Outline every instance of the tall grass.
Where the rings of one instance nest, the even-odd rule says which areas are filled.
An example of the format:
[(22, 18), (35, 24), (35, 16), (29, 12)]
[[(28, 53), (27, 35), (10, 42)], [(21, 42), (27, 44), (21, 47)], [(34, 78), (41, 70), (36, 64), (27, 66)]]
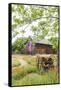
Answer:
[(27, 61), (28, 64), (32, 65), (36, 65), (36, 57), (35, 57), (28, 55), (27, 56), (23, 56), (23, 58), (26, 62)]
[(19, 61), (17, 60), (13, 60), (12, 63), (12, 67), (16, 67), (20, 65), (21, 65)]
[(38, 72), (37, 71), (37, 67), (35, 66), (31, 66), (29, 65), (18, 69), (13, 73), (12, 74), (12, 78), (15, 78), (13, 79), (18, 80), (22, 78), (26, 75), (33, 72), (34, 73)]
[(42, 84), (51, 84), (58, 83), (58, 77), (57, 73), (53, 71), (50, 71), (43, 74), (43, 75), (35, 73), (28, 74), (21, 79), (17, 80), (18, 81), (14, 80), (13, 79), (14, 85), (29, 85)]
[[(24, 55), (23, 58), (28, 64), (26, 65), (28, 66), (24, 66), (22, 67), (18, 66), (19, 64), (18, 60), (13, 59), (14, 63), (13, 61), (12, 70), (12, 84), (13, 86), (20, 85), (28, 85), (41, 84), (49, 84), (58, 83), (59, 82), (58, 79), (58, 74), (57, 70), (50, 70), (46, 72), (41, 72), (41, 70), (38, 70), (36, 64), (36, 58), (32, 56), (28, 55)], [(18, 59), (17, 56), (16, 59)], [(15, 68), (13, 67), (16, 66)], [(55, 60), (56, 60), (56, 59), (55, 58)]]

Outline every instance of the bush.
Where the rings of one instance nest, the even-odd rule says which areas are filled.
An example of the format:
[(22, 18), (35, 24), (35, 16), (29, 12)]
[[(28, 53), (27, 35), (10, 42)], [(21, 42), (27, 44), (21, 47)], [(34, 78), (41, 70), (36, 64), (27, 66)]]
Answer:
[(21, 52), (25, 47), (25, 42), (26, 42), (28, 38), (17, 38), (16, 40), (12, 45), (12, 52), (15, 53), (21, 53)]

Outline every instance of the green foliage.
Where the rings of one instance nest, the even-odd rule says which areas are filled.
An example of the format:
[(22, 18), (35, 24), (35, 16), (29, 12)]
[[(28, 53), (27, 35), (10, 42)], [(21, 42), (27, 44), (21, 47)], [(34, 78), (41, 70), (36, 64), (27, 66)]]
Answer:
[(22, 48), (24, 48), (24, 42), (22, 38), (18, 38), (13, 44), (12, 47), (12, 51), (16, 53), (21, 51)]
[(31, 13), (31, 17), (34, 19), (43, 15), (43, 9), (39, 8), (34, 7), (36, 8), (33, 7), (35, 6), (30, 6)]
[(49, 39), (51, 43), (53, 46), (53, 48), (58, 49), (58, 38), (56, 37), (52, 37)]
[[(19, 33), (20, 32), (14, 31), (13, 30), (12, 37), (13, 38), (15, 38)], [(14, 25), (14, 27), (15, 27), (15, 26)]]
[[(26, 19), (27, 19), (27, 23), (29, 23), (29, 20), (31, 21), (38, 18), (41, 19), (42, 18), (42, 16), (46, 15), (46, 18), (47, 16), (51, 17), (51, 13), (52, 13), (52, 17), (53, 17), (54, 13), (56, 17), (58, 15), (58, 7), (52, 7), (52, 6), (49, 6), (46, 8), (46, 6), (43, 7), (37, 6), (36, 5), (33, 6), (33, 5), (12, 5), (12, 12), (18, 13), (18, 15), (19, 17), (18, 20), (16, 20), (17, 18), (15, 14), (15, 19), (14, 19), (14, 16), (13, 17), (14, 20), (16, 20), (16, 21), (13, 22), (17, 22), (17, 21), (20, 21), (21, 19), (22, 18), (22, 20), (24, 20), (23, 24), (25, 22), (26, 23)], [(45, 14), (47, 13), (48, 15)], [(20, 17), (22, 17), (20, 18)], [(30, 19), (28, 20), (28, 19)], [(19, 22), (18, 23), (19, 24)], [(56, 13), (56, 14), (55, 13)], [(21, 24), (21, 23), (20, 23)]]
[[(17, 38), (15, 42), (12, 44), (12, 52), (15, 53), (22, 53), (22, 51), (26, 46), (26, 44), (28, 40), (28, 38), (22, 37), (24, 38), (21, 37), (19, 38)], [(25, 51), (24, 50), (24, 52), (25, 52)]]
[[(12, 31), (14, 28), (14, 33), (15, 31), (13, 38), (18, 34), (15, 30), (15, 28), (19, 25), (21, 27), (27, 24), (28, 24), (28, 27), (31, 23), (31, 26), (30, 27), (33, 34), (33, 40), (34, 44), (35, 42), (45, 38), (45, 37), (49, 37), (48, 38), (51, 42), (52, 45), (53, 43), (53, 47), (56, 48), (58, 47), (58, 42), (57, 44), (58, 40), (58, 37), (55, 35), (58, 34), (59, 30), (59, 26), (58, 21), (59, 21), (58, 12), (59, 7), (55, 6), (43, 6), (29, 5), (16, 5), (12, 4), (12, 15), (13, 13), (12, 18), (13, 20), (12, 25), (12, 29), (13, 27)], [(20, 32), (22, 35), (23, 38), (24, 36), (24, 35), (27, 31), (27, 26), (26, 28), (21, 30)], [(15, 43), (18, 43), (14, 45), (16, 46), (17, 45), (17, 47), (19, 47), (20, 46), (20, 48), (24, 47), (22, 42), (21, 47), (20, 45), (18, 46), (19, 43), (17, 42)], [(37, 25), (35, 24), (36, 25), (32, 25), (33, 20), (35, 22), (37, 22), (38, 19), (38, 21)], [(53, 37), (51, 36), (55, 36), (55, 38)], [(17, 51), (19, 49), (15, 50)], [(50, 36), (50, 40), (49, 38)]]

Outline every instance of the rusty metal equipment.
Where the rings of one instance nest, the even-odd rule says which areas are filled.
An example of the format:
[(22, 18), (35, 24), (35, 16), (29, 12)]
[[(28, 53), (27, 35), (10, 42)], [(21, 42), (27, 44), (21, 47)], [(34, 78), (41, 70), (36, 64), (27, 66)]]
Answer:
[(43, 55), (38, 54), (37, 57), (37, 68), (39, 69), (43, 68), (43, 70), (49, 70), (49, 69), (54, 67), (53, 60), (51, 56), (51, 54), (41, 54)]

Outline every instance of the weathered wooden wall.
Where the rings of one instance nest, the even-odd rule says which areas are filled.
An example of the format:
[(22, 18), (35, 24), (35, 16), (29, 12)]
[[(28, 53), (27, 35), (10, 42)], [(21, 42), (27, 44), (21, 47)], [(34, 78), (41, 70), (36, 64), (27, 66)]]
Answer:
[(48, 45), (35, 45), (35, 52), (37, 53), (44, 54), (48, 54), (53, 53), (52, 47)]

